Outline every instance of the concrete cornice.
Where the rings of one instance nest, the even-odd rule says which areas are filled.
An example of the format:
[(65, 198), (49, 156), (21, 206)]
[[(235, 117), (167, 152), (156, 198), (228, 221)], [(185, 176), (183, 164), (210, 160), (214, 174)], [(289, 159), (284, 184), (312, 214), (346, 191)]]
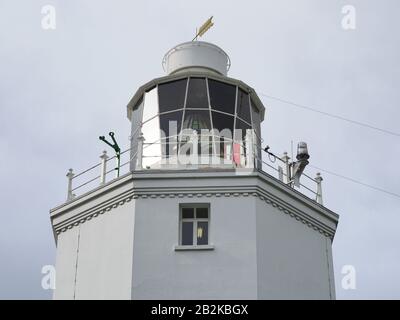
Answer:
[[(255, 172), (244, 175), (235, 175), (232, 171), (220, 172), (155, 172), (145, 171), (130, 173), (126, 175), (58, 207), (50, 211), (54, 232), (58, 234), (99, 216), (110, 212), (116, 208), (137, 199), (175, 198), (188, 199), (205, 199), (215, 197), (255, 197), (301, 223), (333, 240), (338, 220), (338, 215), (285, 185), (263, 173)], [(194, 179), (192, 178), (215, 179), (235, 179), (236, 185), (211, 185), (186, 186), (180, 184), (172, 186), (163, 184), (160, 179)], [(303, 210), (280, 197), (278, 193), (273, 192), (277, 190), (291, 196), (297, 203), (301, 203)], [(151, 183), (151, 187), (144, 185), (140, 186), (139, 180), (145, 181), (154, 180), (160, 180), (157, 184)], [(267, 188), (265, 184), (269, 185), (273, 188)], [(306, 212), (310, 210), (313, 214)], [(103, 196), (106, 200), (102, 201)]]

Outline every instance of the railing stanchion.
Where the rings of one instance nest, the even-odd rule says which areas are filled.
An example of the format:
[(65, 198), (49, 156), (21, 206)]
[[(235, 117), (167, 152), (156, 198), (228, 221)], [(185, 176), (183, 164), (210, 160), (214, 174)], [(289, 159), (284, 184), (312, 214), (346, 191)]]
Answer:
[(288, 184), (291, 183), (291, 179), (290, 164), (289, 162), (290, 158), (287, 153), (288, 152), (284, 152), (282, 158), (281, 158), (282, 160), (285, 164), (286, 183)]
[(103, 153), (100, 157), (101, 161), (101, 169), (100, 180), (100, 184), (102, 185), (106, 183), (107, 163), (108, 158), (109, 158), (106, 151), (103, 151)]
[(139, 137), (136, 139), (138, 139), (137, 156), (136, 154), (137, 161), (136, 170), (142, 170), (143, 168), (143, 144), (145, 140), (143, 133), (140, 133)]
[(74, 196), (72, 192), (72, 180), (75, 174), (74, 175), (73, 170), (71, 167), (68, 172), (66, 176), (68, 180), (67, 200), (68, 201), (72, 200), (74, 197)]
[(195, 165), (197, 166), (199, 163), (199, 139), (198, 134), (196, 130), (193, 130), (191, 138), (192, 146), (192, 156), (190, 160), (190, 165), (194, 166)]
[(316, 202), (322, 205), (323, 205), (322, 190), (322, 183), (323, 179), (320, 173), (318, 172), (316, 175), (315, 182), (316, 180), (317, 185)]

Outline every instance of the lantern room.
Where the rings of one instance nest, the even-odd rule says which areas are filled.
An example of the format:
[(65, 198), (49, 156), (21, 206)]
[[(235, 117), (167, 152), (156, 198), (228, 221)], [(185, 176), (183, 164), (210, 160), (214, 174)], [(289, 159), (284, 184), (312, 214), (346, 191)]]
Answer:
[(254, 90), (241, 81), (225, 76), (230, 63), (225, 53), (215, 45), (201, 42), (193, 42), (176, 46), (167, 53), (163, 61), (164, 66), (170, 74), (165, 77), (154, 79), (139, 89), (128, 105), (128, 117), (132, 123), (131, 142), (131, 169), (159, 169), (217, 167), (227, 168), (238, 167), (252, 168), (256, 166), (261, 144), (260, 124), (264, 117), (264, 108)]

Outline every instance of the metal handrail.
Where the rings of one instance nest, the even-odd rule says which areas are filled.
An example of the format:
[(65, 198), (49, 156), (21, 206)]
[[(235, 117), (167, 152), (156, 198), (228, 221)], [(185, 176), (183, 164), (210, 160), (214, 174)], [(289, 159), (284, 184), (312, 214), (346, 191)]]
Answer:
[[(68, 195), (67, 200), (71, 200), (75, 196), (73, 192), (99, 179), (100, 178), (101, 183), (105, 183), (105, 177), (112, 172), (115, 172), (116, 168), (111, 169), (107, 171), (106, 166), (108, 162), (116, 158), (116, 156), (108, 158), (105, 151), (101, 162), (75, 175), (71, 168), (67, 175), (68, 179)], [(134, 154), (130, 156), (129, 160), (118, 166), (121, 168), (132, 162), (132, 160), (138, 156), (139, 152), (141, 152), (141, 158), (158, 158), (167, 159), (172, 158), (172, 155), (144, 155), (142, 151), (151, 146), (159, 144), (165, 145), (174, 144), (179, 146), (181, 141), (167, 141), (165, 137), (151, 143), (144, 143), (142, 140), (138, 149)], [(256, 163), (258, 161), (261, 165), (260, 169), (264, 171), (262, 167), (264, 165), (279, 173), (279, 181), (284, 182), (282, 177), (288, 177), (287, 173), (283, 172), (283, 169), (279, 169), (264, 160), (262, 154), (260, 158), (258, 155), (262, 148), (255, 143), (253, 143), (250, 150), (253, 152), (252, 157), (255, 167), (258, 167)], [(317, 174), (317, 178), (313, 178), (304, 172), (301, 176), (304, 176), (313, 182), (317, 184), (317, 192), (300, 182), (300, 189), (303, 188), (316, 195), (316, 201), (322, 204), (321, 176)], [(72, 180), (99, 167), (102, 166), (102, 174), (95, 177), (73, 188), (72, 187)], [(225, 137), (212, 134), (208, 134), (207, 137), (213, 139), (207, 143), (203, 143), (214, 145), (215, 141), (214, 138), (225, 139), (220, 142), (227, 143), (235, 143), (242, 147), (245, 153), (248, 148), (244, 143)], [(276, 159), (287, 165), (289, 163), (267, 150), (266, 151), (269, 157), (274, 156), (274, 160), (269, 158), (270, 162), (275, 163)], [(221, 153), (205, 153), (204, 156), (215, 157), (221, 157)], [(132, 150), (129, 148), (120, 153), (122, 155)], [(293, 187), (292, 180), (284, 184)], [(198, 143), (201, 144), (205, 141), (199, 138)], [(186, 142), (190, 143), (190, 139)], [(178, 136), (170, 136), (173, 137), (180, 137)], [(235, 164), (232, 159), (232, 164)]]

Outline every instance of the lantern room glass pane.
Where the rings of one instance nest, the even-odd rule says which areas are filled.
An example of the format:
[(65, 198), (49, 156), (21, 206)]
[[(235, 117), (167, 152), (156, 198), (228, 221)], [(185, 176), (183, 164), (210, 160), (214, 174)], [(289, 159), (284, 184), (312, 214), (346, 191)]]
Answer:
[(158, 104), (157, 87), (154, 87), (154, 88), (146, 92), (145, 91), (144, 100), (143, 119), (143, 123), (144, 122), (152, 118), (158, 114)]
[(233, 136), (234, 118), (235, 117), (231, 116), (217, 112), (212, 111), (212, 115), (213, 129), (218, 130), (219, 135), (223, 135), (225, 137), (232, 139)]
[(178, 109), (182, 109), (184, 107), (184, 103), (186, 91), (187, 79), (184, 79), (175, 81), (162, 84), (158, 85), (159, 105), (159, 109), (160, 113), (161, 113)]
[(227, 113), (234, 114), (235, 106), (236, 91), (236, 87), (222, 82), (209, 79), (208, 81), (210, 97), (210, 102), (212, 109), (218, 110)]
[(186, 105), (186, 108), (209, 108), (207, 92), (205, 80), (204, 78), (190, 78), (189, 81), (188, 93)]
[(157, 115), (155, 118), (149, 121), (142, 125), (142, 131), (144, 139), (143, 152), (143, 158), (142, 162), (144, 167), (152, 167), (156, 164), (160, 162), (161, 158), (162, 150), (161, 138), (163, 138), (162, 134), (161, 136), (159, 117)]
[(251, 129), (251, 126), (237, 118), (236, 119), (235, 133), (234, 137), (235, 141), (239, 142), (240, 140), (242, 144), (243, 144), (245, 140), (246, 132), (247, 129)]
[(251, 124), (250, 107), (249, 102), (249, 98), (248, 94), (241, 89), (240, 88), (238, 92), (237, 111), (237, 116), (241, 118), (243, 120)]
[(178, 111), (176, 112), (172, 112), (160, 115), (160, 128), (165, 135), (163, 136), (166, 137), (163, 141), (163, 155), (174, 155), (177, 151), (177, 137), (181, 130), (181, 127), (183, 111)]
[(254, 104), (252, 100), (251, 102), (252, 118), (253, 122), (252, 126), (256, 133), (258, 138), (260, 139), (261, 138), (260, 121), (261, 123), (260, 114), (257, 108)]
[(181, 111), (176, 111), (178, 112), (173, 112), (165, 114), (160, 115), (160, 126), (161, 130), (165, 133), (165, 137), (174, 136), (178, 135), (180, 133), (181, 129), (182, 118), (183, 112)]
[(211, 129), (210, 118), (210, 114), (208, 110), (185, 110), (183, 129), (191, 129), (196, 130), (199, 134), (201, 131), (201, 129), (206, 129), (210, 130)]

